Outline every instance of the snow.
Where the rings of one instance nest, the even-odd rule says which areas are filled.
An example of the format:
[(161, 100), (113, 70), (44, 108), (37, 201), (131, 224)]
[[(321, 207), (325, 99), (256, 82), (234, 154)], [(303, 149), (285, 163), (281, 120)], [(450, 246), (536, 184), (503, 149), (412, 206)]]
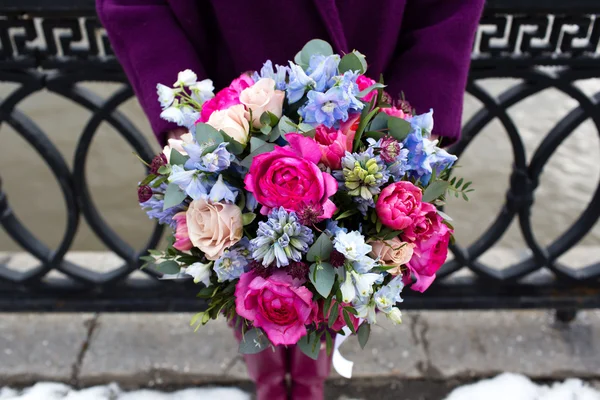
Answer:
[(561, 383), (555, 383), (550, 386), (534, 384), (529, 378), (522, 375), (509, 373), (504, 373), (494, 378), (463, 386), (454, 390), (445, 400), (481, 400), (479, 399), (491, 400), (600, 400), (600, 392), (595, 390), (578, 379), (569, 379)]
[[(123, 391), (117, 384), (112, 384), (76, 390), (64, 384), (56, 383), (40, 382), (29, 388), (18, 390), (7, 388), (0, 388), (0, 400), (195, 400), (199, 399), (208, 400), (250, 400), (250, 395), (236, 388), (192, 388), (170, 393), (166, 393), (152, 390)], [(504, 373), (494, 378), (463, 386), (454, 390), (445, 400), (600, 400), (600, 392), (578, 379), (571, 379), (549, 385), (539, 385), (534, 383), (528, 378), (522, 375), (509, 373)]]

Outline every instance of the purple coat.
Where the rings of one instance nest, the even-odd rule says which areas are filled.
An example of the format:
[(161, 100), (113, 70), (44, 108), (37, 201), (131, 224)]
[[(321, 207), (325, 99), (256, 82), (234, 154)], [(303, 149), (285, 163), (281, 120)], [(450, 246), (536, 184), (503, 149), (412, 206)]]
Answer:
[(365, 54), (369, 65), (368, 75), (376, 79), (383, 73), (388, 92), (395, 97), (402, 92), (419, 113), (435, 108), (435, 133), (455, 140), (460, 136), (462, 105), (474, 35), (485, 0), (256, 0), (97, 0), (97, 11), (117, 55), (159, 140), (164, 140), (164, 133), (176, 126), (160, 119), (160, 110), (156, 92), (156, 83), (173, 84), (178, 71), (189, 68), (196, 72), (200, 79), (211, 78), (217, 89), (224, 87), (242, 72), (259, 69), (265, 60), (270, 59), (275, 63), (284, 64), (310, 39), (321, 38), (330, 42), (336, 52), (344, 53), (356, 49)]

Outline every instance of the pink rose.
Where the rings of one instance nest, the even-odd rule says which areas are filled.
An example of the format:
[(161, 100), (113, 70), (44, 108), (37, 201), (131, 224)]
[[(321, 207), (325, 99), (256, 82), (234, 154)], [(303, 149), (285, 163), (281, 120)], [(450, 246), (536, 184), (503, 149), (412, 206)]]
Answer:
[[(352, 305), (349, 303), (340, 303), (334, 299), (333, 299), (331, 303), (329, 311), (326, 318), (323, 317), (324, 307), (324, 301), (320, 300), (318, 303), (318, 311), (315, 322), (320, 323), (327, 323), (329, 319), (330, 314), (334, 307), (338, 307), (338, 312), (336, 320), (331, 327), (332, 330), (337, 332), (342, 330), (347, 325), (343, 316), (343, 307)], [(353, 325), (355, 330), (358, 330), (360, 324), (358, 318), (353, 314), (349, 312), (350, 319)]]
[(175, 220), (177, 225), (175, 233), (175, 241), (173, 245), (174, 248), (180, 251), (186, 251), (190, 250), (193, 246), (191, 241), (189, 237), (188, 228), (186, 218), (186, 213), (187, 212), (183, 211), (178, 213), (173, 216), (173, 220)]
[(270, 112), (279, 118), (282, 116), (282, 109), (285, 96), (285, 92), (275, 89), (275, 81), (270, 78), (262, 78), (253, 85), (243, 90), (239, 97), (239, 101), (244, 104), (248, 112), (247, 119), (250, 120), (250, 111), (252, 118), (252, 123), (255, 128), (261, 127), (260, 117), (265, 112)]
[(253, 193), (255, 198), (262, 206), (261, 213), (265, 215), (269, 213), (272, 208), (283, 207), (288, 211), (299, 211), (303, 205), (309, 204), (323, 207), (323, 213), (318, 219), (331, 218), (336, 209), (335, 205), (329, 198), (337, 192), (337, 181), (329, 174), (321, 171), (317, 165), (321, 158), (321, 154), (318, 144), (311, 138), (298, 134), (289, 134), (285, 136), (290, 146), (282, 147), (276, 146), (272, 152), (260, 154), (254, 157), (249, 171), (244, 180), (246, 190)]
[(254, 84), (254, 82), (250, 76), (246, 74), (242, 74), (240, 77), (233, 80), (229, 87), (225, 88), (220, 91), (212, 98), (205, 102), (202, 106), (201, 115), (197, 122), (201, 122), (206, 123), (214, 111), (223, 110), (235, 105), (240, 104), (239, 98), (242, 91), (248, 87)]
[(402, 274), (402, 266), (408, 263), (412, 258), (415, 245), (411, 243), (402, 242), (399, 238), (396, 237), (390, 240), (370, 242), (372, 249), (370, 255), (374, 258), (381, 260), (382, 264), (389, 266), (394, 266), (395, 268), (386, 271), (394, 276)]
[[(376, 83), (376, 81), (363, 75), (360, 75), (356, 80), (356, 82), (358, 86), (359, 91), (362, 91), (368, 88)], [(371, 101), (373, 97), (377, 96), (377, 90), (373, 90), (365, 96), (360, 99), (366, 102), (370, 102)]]
[(234, 204), (211, 202), (202, 198), (191, 202), (186, 213), (186, 221), (188, 229), (189, 238), (193, 245), (205, 253), (206, 258), (210, 260), (217, 260), (227, 248), (234, 245), (242, 238), (243, 232), (243, 227), (242, 216), (240, 208)]
[(242, 275), (236, 286), (235, 293), (236, 313), (242, 317), (252, 322), (253, 326), (262, 328), (265, 332), (273, 345), (295, 345), (301, 337), (307, 334), (306, 325), (312, 323), (312, 319), (314, 307), (310, 290), (302, 285), (302, 281), (293, 278), (284, 271), (277, 271), (267, 278), (263, 278), (250, 271)]
[(390, 108), (382, 108), (381, 110), (385, 113), (391, 116), (399, 118), (405, 119), (409, 116), (401, 109), (395, 108), (396, 107), (392, 107)]
[(435, 232), (426, 240), (416, 242), (413, 255), (408, 265), (409, 269), (416, 276), (416, 281), (410, 288), (416, 291), (423, 292), (432, 284), (436, 277), (436, 273), (443, 264), (447, 257), (449, 240), (452, 232), (445, 224), (441, 224), (438, 231)]
[(376, 212), (383, 224), (395, 230), (402, 230), (412, 225), (414, 219), (420, 215), (421, 207), (422, 191), (418, 187), (407, 181), (399, 181), (391, 184), (383, 189), (376, 204)]
[(411, 242), (418, 241), (422, 241), (428, 239), (433, 234), (441, 229), (441, 225), (443, 225), (443, 218), (438, 214), (435, 206), (429, 203), (421, 203), (421, 210), (419, 215), (413, 217), (413, 223), (404, 229), (402, 235), (403, 239)]
[(218, 130), (223, 130), (225, 133), (238, 142), (245, 145), (249, 139), (249, 123), (245, 116), (246, 111), (243, 105), (239, 104), (223, 110), (218, 110), (212, 113), (207, 123)]
[(331, 169), (337, 170), (341, 169), (341, 158), (344, 157), (346, 151), (352, 151), (355, 131), (350, 131), (348, 136), (341, 131), (321, 125), (316, 128), (315, 140), (319, 145), (321, 152), (321, 162)]

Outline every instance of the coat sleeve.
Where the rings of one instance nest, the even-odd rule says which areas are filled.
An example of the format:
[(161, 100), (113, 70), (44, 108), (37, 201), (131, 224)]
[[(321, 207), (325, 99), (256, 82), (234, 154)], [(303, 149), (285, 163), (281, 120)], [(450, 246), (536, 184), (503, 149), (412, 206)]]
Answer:
[(427, 112), (430, 108), (434, 109), (434, 127), (433, 134), (447, 138), (444, 142), (445, 146), (459, 139), (461, 131), (461, 121), (465, 87), (469, 70), (470, 60), (475, 35), (485, 0), (408, 0), (397, 45), (396, 55), (385, 73), (388, 94), (397, 99), (402, 91), (408, 101), (418, 113)]
[(179, 25), (169, 6), (165, 0), (97, 0), (96, 5), (99, 18), (106, 30), (113, 49), (127, 76), (159, 142), (164, 142), (166, 131), (176, 128), (175, 124), (160, 119), (161, 110), (155, 86), (160, 83), (170, 86), (177, 78), (177, 73), (185, 69), (192, 69), (201, 80), (207, 75), (192, 45)]

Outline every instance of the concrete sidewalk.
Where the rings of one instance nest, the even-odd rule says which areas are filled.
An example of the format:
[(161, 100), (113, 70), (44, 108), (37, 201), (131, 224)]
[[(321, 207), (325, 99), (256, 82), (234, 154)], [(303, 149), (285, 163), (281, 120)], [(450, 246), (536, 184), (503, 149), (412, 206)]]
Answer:
[[(82, 386), (87, 386), (115, 381), (125, 388), (146, 387), (178, 387), (184, 385), (226, 384), (249, 388), (248, 378), (231, 331), (223, 321), (213, 321), (194, 334), (189, 326), (190, 314), (0, 314), (0, 383), (7, 385), (28, 385), (41, 380), (57, 381)], [(568, 325), (555, 323), (552, 313), (543, 311), (493, 312), (406, 312), (403, 325), (395, 327), (385, 323), (373, 330), (367, 349), (362, 352), (355, 338), (349, 339), (342, 348), (342, 355), (355, 362), (356, 381), (367, 381), (381, 385), (436, 382), (444, 389), (454, 382), (462, 382), (494, 375), (503, 371), (521, 373), (538, 380), (560, 380), (571, 377), (579, 377), (589, 380), (600, 380), (600, 310), (581, 312), (575, 321)], [(342, 387), (354, 384), (332, 373), (332, 385)]]

